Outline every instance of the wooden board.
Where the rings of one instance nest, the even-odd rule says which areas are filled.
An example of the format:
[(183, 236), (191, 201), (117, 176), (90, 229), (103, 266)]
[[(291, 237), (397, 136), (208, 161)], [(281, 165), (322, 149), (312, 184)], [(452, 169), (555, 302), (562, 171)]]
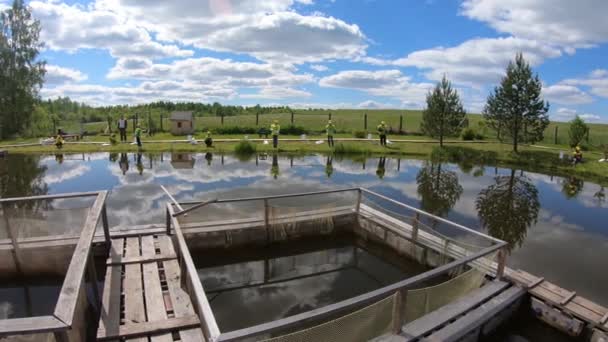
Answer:
[[(172, 260), (163, 262), (166, 277), (167, 285), (173, 307), (174, 313), (177, 318), (189, 316), (195, 314), (191, 301), (188, 295), (181, 287), (181, 280), (179, 264), (176, 260)], [(204, 341), (204, 337), (200, 328), (183, 330), (179, 331), (180, 337), (183, 342), (193, 342)], [(169, 237), (165, 235), (166, 236), (159, 236), (158, 240), (161, 253), (175, 253), (173, 246)]]
[[(145, 263), (142, 265), (143, 271), (144, 286), (146, 305), (146, 309), (149, 323), (151, 322), (167, 320), (167, 316), (161, 285), (157, 263), (153, 262), (154, 263)], [(153, 236), (149, 235), (141, 237), (142, 253), (142, 257), (151, 257), (156, 255), (156, 253)], [(152, 336), (151, 338), (151, 342), (172, 342), (173, 339), (170, 333)]]
[[(176, 256), (170, 237), (163, 235), (144, 235), (112, 239), (111, 255), (109, 259), (117, 264), (108, 266), (104, 288), (102, 313), (97, 338), (100, 341), (114, 340), (144, 342), (173, 342), (173, 333), (179, 333), (182, 341), (204, 341), (199, 319), (193, 310), (191, 301), (187, 293), (180, 288), (180, 270), (176, 258), (168, 260), (162, 256)], [(169, 263), (169, 272), (165, 271)]]

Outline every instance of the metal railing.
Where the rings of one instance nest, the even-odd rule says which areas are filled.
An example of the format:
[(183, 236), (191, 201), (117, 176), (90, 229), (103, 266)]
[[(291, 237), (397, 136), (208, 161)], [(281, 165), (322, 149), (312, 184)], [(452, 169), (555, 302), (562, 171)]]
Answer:
[[(175, 212), (172, 204), (167, 204), (167, 232), (171, 234), (171, 224), (175, 231), (178, 243), (180, 256), (180, 262), (184, 264), (186, 286), (195, 303), (207, 341), (234, 341), (261, 335), (287, 331), (291, 329), (303, 328), (328, 319), (333, 319), (347, 314), (392, 296), (396, 294), (396, 303), (393, 314), (397, 322), (393, 328), (394, 332), (398, 333), (404, 320), (403, 314), (407, 300), (408, 290), (439, 276), (444, 275), (464, 265), (470, 264), (475, 261), (498, 251), (499, 257), (496, 274), (499, 279), (504, 269), (507, 243), (503, 241), (402, 203), (385, 196), (363, 188), (348, 188), (335, 190), (279, 195), (226, 199), (215, 199), (203, 202), (183, 202), (178, 204), (176, 200), (174, 205), (193, 205), (187, 209)], [(186, 243), (181, 227), (177, 218), (188, 213), (212, 203), (224, 203), (250, 201), (264, 201), (264, 221), (267, 228), (269, 219), (268, 208), (268, 201), (272, 199), (289, 198), (343, 192), (357, 191), (357, 197), (353, 213), (360, 214), (362, 198), (366, 194), (377, 197), (412, 211), (416, 213), (450, 225), (458, 229), (491, 241), (492, 245), (469, 255), (464, 256), (446, 264), (415, 276), (361, 295), (313, 310), (273, 321), (229, 332), (220, 332)], [(401, 238), (412, 239), (404, 233)]]
[(84, 284), (86, 273), (92, 286), (95, 303), (88, 302), (95, 311), (101, 302), (101, 296), (98, 286), (98, 280), (95, 265), (91, 251), (91, 247), (98, 223), (102, 219), (105, 239), (109, 248), (110, 238), (105, 202), (107, 195), (107, 191), (98, 191), (64, 194), (0, 199), (6, 228), (9, 234), (11, 247), (17, 264), (18, 263), (21, 243), (13, 233), (9, 221), (7, 208), (14, 203), (28, 201), (39, 201), (72, 198), (96, 197), (88, 212), (73, 253), (52, 315), (0, 320), (0, 337), (27, 334), (37, 334), (54, 333), (56, 341), (76, 341), (69, 338), (69, 332), (74, 323), (75, 315)]

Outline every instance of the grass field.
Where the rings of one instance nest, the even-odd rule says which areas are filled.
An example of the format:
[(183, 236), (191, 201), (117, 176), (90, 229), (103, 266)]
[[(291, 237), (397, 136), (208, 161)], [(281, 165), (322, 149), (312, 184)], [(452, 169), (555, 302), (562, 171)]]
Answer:
[[(419, 135), (422, 112), (413, 110), (296, 110), (293, 116), (294, 125), (302, 127), (312, 132), (321, 132), (325, 126), (330, 114), (339, 132), (349, 134), (355, 131), (365, 131), (365, 114), (367, 114), (367, 131), (374, 133), (380, 121), (384, 121), (395, 131), (399, 131), (400, 117), (403, 118), (402, 130), (408, 135)], [(209, 129), (213, 130), (220, 127), (245, 127), (249, 128), (268, 127), (273, 120), (278, 120), (284, 128), (291, 123), (291, 113), (283, 114), (266, 114), (260, 115), (256, 126), (256, 115), (226, 116), (222, 125), (222, 118), (213, 116), (197, 117), (195, 121), (195, 128), (198, 132)], [(568, 132), (569, 124), (562, 122), (552, 122), (546, 130), (543, 143), (548, 144), (567, 145), (569, 141)], [(589, 124), (590, 129), (588, 145), (593, 147), (602, 144), (608, 144), (608, 125), (602, 124)], [(483, 121), (482, 116), (478, 114), (468, 114), (469, 127), (476, 129), (488, 139), (496, 138), (496, 132), (488, 128), (480, 129), (479, 122)], [(104, 122), (84, 124), (84, 130), (91, 132), (102, 132), (106, 130), (108, 124)], [(59, 126), (68, 132), (80, 132), (80, 123), (70, 122), (62, 122)], [(168, 112), (163, 121), (163, 127), (165, 131), (169, 128)], [(147, 118), (139, 118), (142, 125), (147, 127)], [(160, 127), (160, 117), (156, 117), (156, 126)], [(555, 133), (555, 127), (558, 127), (556, 140)]]

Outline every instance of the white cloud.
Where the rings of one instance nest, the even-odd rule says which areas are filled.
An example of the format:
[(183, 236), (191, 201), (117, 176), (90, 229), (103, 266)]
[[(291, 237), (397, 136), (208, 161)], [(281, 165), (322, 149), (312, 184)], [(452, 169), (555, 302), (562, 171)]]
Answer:
[(164, 45), (152, 40), (147, 30), (113, 11), (88, 8), (78, 5), (68, 5), (64, 3), (33, 1), (30, 4), (34, 16), (41, 21), (42, 27), (41, 38), (49, 49), (59, 50), (76, 51), (80, 49), (107, 49), (114, 57), (137, 56), (152, 58), (181, 57), (191, 56), (194, 52), (190, 50), (183, 50), (175, 45)]
[(462, 14), (470, 18), (482, 21), (487, 23), (498, 31), (511, 34), (517, 37), (545, 42), (571, 48), (584, 47), (594, 44), (608, 41), (608, 22), (604, 19), (608, 11), (608, 2), (604, 0), (581, 0), (577, 1), (567, 0), (465, 0), (462, 5)]
[[(316, 15), (302, 15), (292, 11), (293, 0), (272, 0), (262, 1), (246, 0), (229, 2), (225, 1), (200, 1), (186, 0), (172, 1), (98, 0), (96, 6), (99, 11), (115, 11), (129, 18), (151, 32), (155, 32), (158, 40), (170, 42), (176, 42), (205, 49), (248, 54), (263, 60), (297, 63), (320, 61), (327, 59), (347, 59), (364, 54), (366, 46), (365, 37), (357, 25), (353, 25), (335, 18)], [(310, 4), (312, 1), (298, 1), (303, 4)]]
[(309, 67), (313, 70), (321, 72), (326, 71), (329, 69), (327, 66), (323, 65), (318, 65), (312, 65)]
[(590, 92), (595, 95), (602, 97), (608, 98), (608, 70), (599, 69), (591, 72), (589, 76), (585, 78), (573, 79), (568, 79), (563, 81), (562, 83), (570, 85), (586, 86), (590, 88)]
[(257, 94), (246, 94), (239, 96), (242, 98), (254, 98), (271, 99), (294, 98), (304, 98), (313, 96), (310, 92), (305, 91), (291, 88), (275, 87), (270, 87), (266, 88), (262, 88)]
[(588, 122), (599, 122), (603, 119), (598, 115), (587, 113), (581, 113), (576, 110), (568, 108), (559, 108), (553, 116), (552, 120), (561, 121), (569, 121), (573, 119), (577, 115), (582, 119)]
[(547, 86), (543, 87), (543, 95), (546, 100), (557, 103), (562, 104), (583, 104), (590, 103), (594, 101), (592, 97), (585, 92), (574, 86), (562, 84), (555, 84), (557, 85)]
[(408, 106), (412, 106), (421, 107), (425, 101), (426, 95), (433, 85), (428, 83), (411, 83), (408, 77), (404, 75), (398, 70), (383, 70), (377, 71), (355, 70), (347, 70), (323, 78), (319, 81), (319, 85), (323, 87), (345, 88), (361, 90), (371, 95), (389, 97), (397, 99), (403, 102)]
[(367, 101), (362, 102), (357, 105), (358, 108), (369, 109), (379, 109), (393, 108), (397, 107), (388, 103), (383, 103), (371, 100), (367, 100)]
[(547, 58), (554, 58), (562, 55), (562, 50), (537, 41), (508, 37), (506, 38), (481, 38), (468, 40), (458, 46), (446, 48), (441, 47), (425, 50), (416, 51), (403, 58), (392, 61), (370, 58), (363, 60), (373, 64), (384, 64), (388, 63), (399, 66), (412, 67), (429, 70), (425, 75), (429, 80), (440, 80), (445, 73), (453, 81), (457, 83), (476, 86), (498, 82), (504, 73), (509, 61), (513, 60), (518, 52), (523, 52), (525, 58), (532, 65), (538, 65)]
[(80, 71), (75, 69), (62, 67), (54, 65), (46, 65), (45, 85), (54, 85), (66, 83), (78, 82), (86, 80), (88, 76)]

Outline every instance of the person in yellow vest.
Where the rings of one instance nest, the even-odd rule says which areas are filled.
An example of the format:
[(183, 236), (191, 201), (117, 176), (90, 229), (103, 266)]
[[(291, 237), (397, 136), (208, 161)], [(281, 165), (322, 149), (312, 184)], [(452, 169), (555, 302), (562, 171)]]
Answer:
[(575, 151), (573, 153), (573, 157), (572, 161), (573, 165), (575, 165), (582, 162), (583, 156), (580, 146), (576, 146), (575, 149)]
[(211, 132), (208, 130), (207, 130), (205, 139), (204, 140), (205, 145), (208, 147), (212, 147), (213, 143), (213, 140), (211, 136)]
[(328, 120), (328, 123), (325, 128), (326, 128), (327, 138), (329, 148), (334, 146), (334, 142), (333, 137), (336, 132), (336, 128), (332, 121), (333, 120)]
[(280, 126), (278, 122), (278, 120), (274, 120), (270, 127), (271, 132), (273, 140), (273, 147), (276, 148), (278, 147), (278, 139), (280, 132)]
[(385, 122), (384, 121), (380, 121), (382, 122), (377, 126), (377, 130), (379, 135), (380, 141), (381, 146), (386, 146), (386, 142), (387, 138), (386, 133), (387, 135), (387, 127)]
[(60, 131), (59, 129), (55, 139), (55, 144), (58, 149), (60, 149), (63, 147), (64, 141), (64, 140), (61, 129)]

